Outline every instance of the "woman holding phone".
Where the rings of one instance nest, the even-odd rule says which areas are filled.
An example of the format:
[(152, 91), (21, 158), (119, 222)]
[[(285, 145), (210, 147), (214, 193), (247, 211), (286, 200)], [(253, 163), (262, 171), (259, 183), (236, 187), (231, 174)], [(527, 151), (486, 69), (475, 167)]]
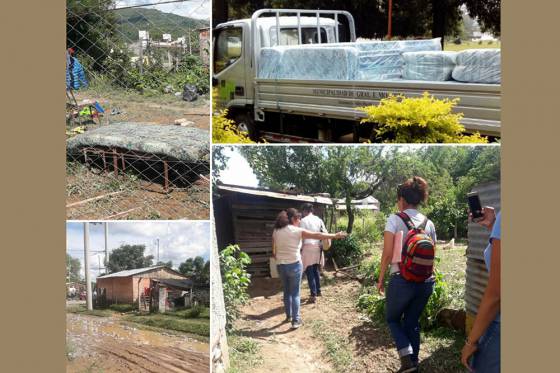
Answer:
[(300, 228), (301, 214), (293, 207), (279, 213), (276, 220), (272, 237), (273, 241), (272, 254), (276, 261), (277, 265), (277, 269), (283, 285), (283, 297), (286, 316), (286, 321), (292, 323), (292, 328), (296, 329), (301, 326), (300, 305), (300, 288), (303, 268), (300, 251), (301, 243), (302, 239), (341, 239), (346, 237), (348, 233), (342, 232), (332, 234), (317, 232), (313, 232)]
[(384, 234), (384, 244), (380, 267), (380, 275), (377, 286), (379, 293), (384, 294), (384, 278), (389, 266), (390, 277), (386, 297), (386, 319), (397, 348), (401, 363), (400, 373), (418, 372), (420, 341), (420, 330), (419, 319), (433, 291), (434, 279), (431, 275), (421, 282), (407, 280), (401, 274), (400, 261), (403, 242), (410, 230), (406, 220), (416, 228), (420, 227), (427, 236), (435, 243), (436, 239), (436, 232), (434, 224), (418, 210), (419, 205), (426, 202), (428, 195), (428, 184), (423, 178), (416, 176), (409, 179), (397, 187), (397, 201), (399, 213), (390, 215), (386, 223)]
[(482, 212), (482, 219), (475, 222), (491, 231), (489, 242), (484, 252), (484, 259), (489, 275), (488, 283), (482, 299), (472, 328), (462, 350), (461, 361), (469, 371), (479, 373), (500, 373), (500, 331), (501, 327), (500, 316), (500, 304), (501, 294), (500, 287), (501, 265), (501, 212), (496, 216), (494, 209), (490, 207), (483, 207)]

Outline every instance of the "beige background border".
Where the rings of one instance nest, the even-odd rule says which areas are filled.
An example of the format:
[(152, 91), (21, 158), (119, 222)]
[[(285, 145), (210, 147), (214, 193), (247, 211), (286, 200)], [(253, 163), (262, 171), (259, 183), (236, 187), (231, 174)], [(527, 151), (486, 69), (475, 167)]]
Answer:
[(65, 315), (64, 311), (65, 253), (65, 161), (64, 94), (65, 8), (65, 1), (2, 1), (0, 12), (0, 32), (2, 36), (0, 89), (2, 93), (0, 122), (2, 146), (0, 196), (2, 196), (1, 255), (2, 299), (0, 303), (0, 332), (2, 343), (0, 350), (0, 372), (65, 372)]
[[(3, 346), (0, 350), (2, 372), (64, 372), (65, 357), (64, 278), (65, 229), (64, 112), (64, 1), (27, 1), (23, 2), (4, 2), (1, 13), (0, 31), (3, 36), (1, 67), (3, 93), (1, 123), (2, 180), (0, 193), (2, 197), (2, 280), (3, 295), (0, 320)], [(503, 372), (542, 372), (548, 367), (558, 367), (557, 337), (559, 328), (558, 269), (560, 247), (550, 237), (559, 231), (557, 192), (560, 188), (559, 146), (560, 132), (560, 81), (558, 77), (560, 34), (556, 29), (559, 23), (560, 5), (550, 0), (522, 1), (504, 0), (502, 8), (503, 58), (503, 144), (502, 149), (504, 230), (503, 313)]]

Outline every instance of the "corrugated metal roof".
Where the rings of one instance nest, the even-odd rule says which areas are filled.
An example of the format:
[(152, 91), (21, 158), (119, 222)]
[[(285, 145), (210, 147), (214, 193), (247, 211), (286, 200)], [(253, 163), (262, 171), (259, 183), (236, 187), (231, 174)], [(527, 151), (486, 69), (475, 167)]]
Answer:
[[(351, 200), (351, 204), (352, 204), (354, 208), (358, 209), (375, 210), (379, 210), (380, 205), (378, 200), (372, 196), (365, 197), (367, 198), (356, 200)], [(345, 199), (339, 199), (336, 203), (336, 210), (346, 210)]]
[[(487, 229), (475, 223), (470, 222), (468, 228), (468, 237), (467, 260), (465, 302), (466, 300), (466, 310), (472, 314), (476, 314), (488, 281), (488, 273), (484, 261), (483, 253), (489, 242), (488, 240), (490, 233)], [(497, 212), (501, 210), (500, 192), (501, 188), (499, 183), (490, 183), (488, 184), (483, 184), (473, 188), (473, 192), (478, 192), (482, 206), (493, 206)]]
[(142, 273), (151, 271), (157, 269), (165, 268), (164, 264), (159, 266), (156, 266), (127, 270), (113, 273), (101, 276), (98, 276), (98, 278), (102, 278), (121, 277), (127, 277), (136, 275)]
[(313, 196), (297, 194), (291, 194), (279, 192), (275, 192), (266, 190), (256, 189), (239, 186), (224, 185), (220, 185), (216, 187), (221, 190), (252, 195), (272, 198), (281, 199), (295, 200), (297, 201), (315, 203), (328, 205), (332, 205), (332, 202), (330, 198), (319, 196)]
[(188, 279), (183, 280), (175, 279), (158, 279), (157, 281), (160, 283), (167, 285), (171, 287), (180, 289), (184, 290), (188, 290), (192, 288), (193, 286), (193, 281)]

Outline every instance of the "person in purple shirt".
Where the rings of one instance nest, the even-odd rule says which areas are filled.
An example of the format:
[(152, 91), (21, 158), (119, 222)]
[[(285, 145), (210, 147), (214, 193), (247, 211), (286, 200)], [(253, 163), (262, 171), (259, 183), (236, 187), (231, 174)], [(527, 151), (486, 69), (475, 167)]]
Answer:
[(500, 290), (501, 261), (500, 257), (501, 247), (501, 212), (496, 216), (494, 209), (490, 207), (483, 207), (483, 219), (477, 222), (491, 231), (489, 243), (484, 252), (485, 263), (489, 273), (489, 280), (478, 310), (473, 326), (462, 350), (461, 361), (469, 371), (477, 373), (500, 373), (500, 299), (501, 295)]

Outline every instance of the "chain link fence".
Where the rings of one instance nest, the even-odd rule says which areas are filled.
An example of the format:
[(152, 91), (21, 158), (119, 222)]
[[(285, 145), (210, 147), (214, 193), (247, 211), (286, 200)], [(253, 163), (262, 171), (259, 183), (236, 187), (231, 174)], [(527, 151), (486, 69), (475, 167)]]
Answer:
[(209, 120), (208, 17), (201, 19), (209, 0), (174, 1), (110, 0), (67, 0), (66, 108), (67, 160), (67, 219), (209, 219)]

